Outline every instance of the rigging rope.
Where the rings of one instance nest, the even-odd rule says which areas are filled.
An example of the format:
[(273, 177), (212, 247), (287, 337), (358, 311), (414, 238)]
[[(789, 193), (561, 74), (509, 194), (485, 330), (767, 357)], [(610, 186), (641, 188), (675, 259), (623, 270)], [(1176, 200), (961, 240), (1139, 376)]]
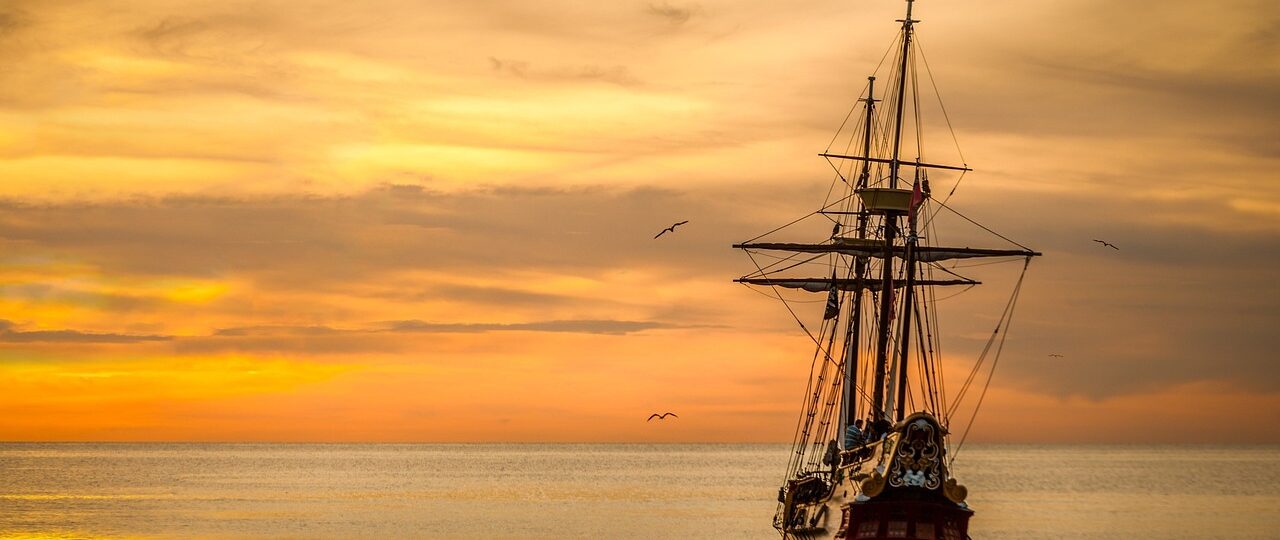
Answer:
[[(824, 353), (827, 361), (831, 360), (829, 352), (821, 348), (821, 343), (810, 331), (790, 306), (787, 300), (784, 299), (778, 291), (777, 285), (769, 285), (774, 290), (776, 298), (781, 301), (793, 318), (804, 332), (818, 345), (820, 351)], [(761, 275), (767, 275), (755, 260), (750, 251), (746, 251), (749, 258), (757, 268)]]
[(789, 227), (814, 215), (818, 215), (822, 212), (837, 204), (854, 196), (854, 194), (851, 194), (830, 203), (824, 206), (818, 210), (805, 215), (786, 224), (740, 243), (750, 243), (788, 227)]
[[(950, 421), (946, 418), (947, 403), (947, 397), (943, 370), (940, 359), (944, 357), (941, 340), (941, 333), (938, 327), (939, 317), (930, 317), (931, 308), (936, 311), (938, 302), (936, 287), (925, 287), (925, 325), (928, 335), (929, 353), (933, 359), (932, 368), (936, 382), (939, 402), (937, 411), (944, 426)], [(938, 240), (940, 236), (937, 231), (936, 225), (931, 222), (926, 222), (925, 229), (928, 233), (926, 240), (926, 245), (937, 245), (931, 240)], [(929, 280), (934, 278), (934, 268), (930, 265), (925, 265), (925, 272)], [(953, 297), (972, 289), (976, 285), (971, 285), (948, 297)], [(930, 200), (926, 197), (924, 204), (929, 206)]]
[[(933, 76), (930, 68), (918, 34), (915, 34), (916, 48), (925, 67), (925, 71), (934, 90), (942, 113), (950, 131), (957, 151), (963, 165), (967, 167), (967, 161), (964, 157), (959, 144), (952, 124)], [(956, 181), (958, 186), (959, 180)], [(952, 191), (954, 194), (954, 186)]]
[[(749, 274), (745, 277), (749, 278), (754, 276), (767, 277), (767, 273), (772, 267), (789, 261), (793, 258), (803, 253), (797, 252), (785, 258), (775, 256), (761, 253), (750, 249), (743, 249), (750, 256), (761, 255), (774, 258), (778, 260), (762, 268), (757, 265), (759, 271), (753, 274)], [(815, 260), (825, 255), (820, 253), (809, 258), (795, 263), (772, 272), (778, 272), (787, 270), (811, 263)]]
[(1005, 313), (999, 322), (997, 328), (1002, 324), (1004, 328), (996, 350), (988, 376), (973, 412), (970, 420), (963, 433), (959, 443), (951, 453), (951, 459), (948, 463), (948, 468), (953, 464), (969, 433), (972, 428), (994, 375), (995, 370), (999, 361), (1012, 319), (1013, 314), (1030, 261), (1032, 257), (1026, 257), (1022, 272), (1015, 286)]
[(802, 396), (801, 406), (801, 416), (797, 418), (797, 422), (793, 436), (793, 446), (796, 450), (794, 454), (789, 460), (787, 476), (784, 479), (784, 483), (787, 478), (792, 477), (797, 470), (803, 455), (800, 439), (801, 429), (804, 424), (805, 413), (807, 413), (806, 403), (813, 386), (814, 377), (813, 376), (817, 367), (817, 358), (820, 351), (815, 351), (811, 364), (810, 371), (805, 392)]
[[(855, 102), (837, 130), (827, 148), (828, 152), (839, 136), (839, 135), (857, 107), (857, 100)], [(889, 53), (897, 49), (896, 45), (900, 40), (900, 33), (899, 37), (894, 40), (886, 50), (880, 61), (872, 73), (878, 73)], [(865, 84), (859, 92), (859, 98), (868, 86)]]
[(1024, 245), (1012, 240), (1005, 236), (1000, 234), (989, 228), (964, 215), (939, 201), (939, 205), (958, 216), (992, 234), (1027, 251), (1034, 251)]
[[(909, 63), (911, 75), (912, 103), (913, 116), (915, 120), (914, 129), (917, 147), (916, 150), (917, 161), (923, 161), (925, 157), (923, 151), (923, 132), (921, 120), (921, 112), (919, 102), (919, 94), (917, 69), (915, 59), (915, 49), (913, 48), (909, 56)], [(915, 173), (918, 179), (922, 170), (916, 166)]]

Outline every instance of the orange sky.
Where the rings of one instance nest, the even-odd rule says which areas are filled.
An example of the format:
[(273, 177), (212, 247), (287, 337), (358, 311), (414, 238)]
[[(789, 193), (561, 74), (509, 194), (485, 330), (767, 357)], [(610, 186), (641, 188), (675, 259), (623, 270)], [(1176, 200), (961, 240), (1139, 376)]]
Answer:
[[(823, 149), (895, 33), (899, 1), (723, 2), (167, 1), (10, 0), (0, 10), (0, 440), (743, 441), (786, 441), (792, 432), (812, 349), (778, 303), (729, 281), (753, 268), (728, 246), (813, 210), (825, 194), (831, 169), (814, 154)], [(1272, 1), (1164, 2), (1159, 7), (1092, 0), (1028, 2), (920, 0), (920, 39), (972, 172), (951, 204), (1046, 255), (1033, 263), (1005, 355), (972, 437), (982, 441), (1280, 442), (1280, 275), (1280, 104), (1280, 11)], [(942, 308), (947, 358), (958, 378), (980, 349), (1013, 278), (1007, 265), (974, 270), (994, 287), (959, 297)], [(659, 409), (679, 411), (681, 420), (656, 426), (642, 420)], [(682, 218), (691, 223), (658, 242), (651, 235)], [(1101, 251), (1091, 238), (1108, 238), (1123, 250)], [(936, 144), (951, 144), (935, 117)]]

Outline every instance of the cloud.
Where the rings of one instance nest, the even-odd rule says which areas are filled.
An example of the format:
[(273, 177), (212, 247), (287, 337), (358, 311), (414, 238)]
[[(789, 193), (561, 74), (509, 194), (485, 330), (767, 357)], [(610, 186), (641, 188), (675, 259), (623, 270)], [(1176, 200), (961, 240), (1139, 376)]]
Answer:
[(627, 67), (619, 65), (605, 67), (594, 65), (541, 69), (534, 68), (529, 61), (506, 60), (493, 57), (489, 57), (489, 62), (493, 71), (522, 79), (549, 82), (599, 81), (624, 86), (637, 86), (642, 84), (640, 80), (633, 76)]
[(413, 320), (389, 322), (387, 331), (394, 332), (425, 333), (465, 333), (511, 331), (522, 331), (564, 333), (577, 333), (621, 335), (648, 330), (676, 328), (678, 326), (665, 323), (642, 321), (598, 320), (562, 320), (504, 324), (484, 323), (433, 323)]
[(24, 331), (16, 329), (16, 324), (8, 320), (0, 320), (0, 342), (11, 343), (83, 344), (124, 344), (173, 340), (173, 336), (157, 335), (144, 335), (109, 333), (93, 333), (74, 330), (40, 330)]
[(508, 331), (559, 332), (619, 335), (653, 329), (679, 328), (681, 326), (657, 322), (613, 320), (559, 320), (516, 323), (445, 323), (414, 320), (404, 320), (372, 324), (362, 329), (341, 329), (325, 326), (261, 326), (225, 328), (216, 330), (212, 335), (217, 337), (282, 336), (324, 336), (387, 333), (475, 333)]
[(432, 300), (445, 300), (490, 305), (499, 305), (529, 307), (551, 307), (578, 304), (585, 302), (609, 302), (598, 298), (586, 298), (570, 295), (542, 293), (497, 286), (474, 286), (454, 284), (442, 284), (411, 290), (389, 290), (384, 293), (386, 297), (414, 302)]
[[(0, 203), (0, 233), (11, 257), (70, 259), (117, 279), (189, 279), (232, 283), (226, 295), (195, 308), (218, 330), (187, 331), (172, 344), (181, 353), (235, 350), (327, 355), (410, 349), (409, 335), (459, 335), (502, 332), (573, 333), (618, 336), (659, 329), (716, 327), (788, 332), (790, 323), (765, 299), (729, 282), (753, 267), (729, 245), (811, 209), (826, 188), (816, 183), (798, 190), (768, 185), (686, 190), (497, 187), (445, 192), (421, 185), (387, 185), (357, 194), (238, 197), (185, 196), (51, 204)], [(1280, 265), (1280, 237), (1251, 209), (1235, 209), (1229, 201), (1147, 199), (1138, 194), (1099, 199), (1090, 194), (1053, 194), (1054, 205), (1045, 206), (1040, 191), (1013, 191), (973, 179), (948, 203), (979, 221), (1047, 254), (1033, 263), (1000, 380), (1057, 395), (1116, 396), (1190, 381), (1219, 380), (1270, 391), (1280, 376), (1268, 353), (1280, 346), (1266, 329), (1280, 322), (1268, 307), (1280, 302), (1270, 269)], [(989, 284), (942, 304), (948, 350), (962, 359), (982, 345), (967, 336), (983, 336), (1012, 279), (1005, 266), (957, 268)], [(999, 247), (1001, 241), (944, 212), (937, 218), (947, 244)], [(5, 296), (39, 306), (48, 301), (96, 303), (116, 312), (106, 300), (52, 292), (47, 286), (14, 284)], [(132, 305), (134, 317), (163, 329), (174, 313), (190, 313), (191, 306), (159, 301)], [(651, 236), (674, 219), (690, 219), (690, 224), (656, 242)], [(1095, 236), (1117, 243), (1122, 250), (1097, 251)], [(371, 323), (387, 312), (401, 315), (390, 323)], [(1069, 360), (1050, 362), (1047, 352), (1067, 353)], [(815, 221), (813, 235), (830, 230)]]
[(0, 286), (0, 297), (10, 300), (47, 305), (91, 305), (121, 313), (154, 310), (170, 301), (154, 294), (121, 294), (103, 291), (81, 290), (49, 283), (37, 282), (35, 283), (13, 283)]
[[(830, 170), (816, 157), (893, 37), (902, 6), (818, 0), (805, 10), (767, 0), (746, 0), (722, 11), (707, 3), (466, 2), (315, 1), (301, 17), (294, 2), (72, 2), (13, 0), (0, 9), (0, 178), (0, 310), (22, 314), (23, 327), (4, 322), (0, 338), (15, 353), (73, 344), (77, 355), (116, 354), (125, 342), (186, 355), (242, 351), (251, 363), (266, 355), (409, 364), (441, 349), (519, 348), (531, 364), (557, 362), (550, 350), (568, 340), (589, 340), (637, 367), (652, 363), (651, 346), (675, 362), (721, 354), (782, 367), (808, 344), (776, 301), (728, 281), (754, 268), (728, 245), (812, 211), (827, 192)], [(1046, 254), (1033, 264), (996, 383), (1046, 396), (1104, 400), (1185, 385), (1280, 393), (1274, 327), (1279, 326), (1280, 186), (1273, 181), (1280, 119), (1276, 13), (1267, 1), (1167, 2), (1159, 8), (1094, 0), (1008, 3), (986, 10), (953, 3), (919, 4), (920, 38), (943, 99), (972, 172), (949, 205)], [(948, 358), (962, 364), (981, 348), (1017, 266), (957, 267), (988, 285), (939, 303)], [(947, 161), (952, 143), (928, 92), (922, 92), (926, 161)], [(981, 246), (995, 241), (958, 218), (941, 218), (937, 242)], [(786, 232), (786, 241), (820, 238), (831, 229), (820, 216)], [(689, 334), (721, 336), (743, 348), (690, 350)], [(800, 316), (820, 316), (821, 299), (787, 292)], [(624, 371), (602, 371), (583, 388), (615, 388)], [(687, 218), (689, 225), (655, 242), (658, 229)], [(773, 381), (777, 374), (757, 364), (741, 374)], [(1123, 249), (1098, 251), (1090, 238), (1107, 238)], [(759, 344), (794, 335), (796, 340), (772, 349)]]
[(147, 24), (136, 29), (131, 33), (156, 54), (193, 62), (205, 62), (217, 64), (242, 63), (265, 49), (274, 26), (279, 23), (258, 13), (256, 17), (247, 14), (237, 15), (212, 15), (202, 18), (167, 16), (152, 24)]
[[(206, 277), (245, 274), (286, 287), (309, 287), (320, 281), (362, 280), (409, 270), (451, 270), (491, 267), (501, 275), (507, 261), (521, 261), (520, 270), (590, 270), (645, 261), (657, 253), (684, 258), (686, 266), (722, 261), (734, 236), (752, 227), (728, 212), (738, 212), (703, 195), (695, 199), (674, 191), (650, 189), (627, 190), (522, 188), (506, 187), (450, 193), (403, 186), (389, 186), (350, 196), (277, 196), (253, 198), (198, 196), (33, 206), (15, 201), (0, 202), (0, 237), (87, 260), (109, 273)], [(686, 241), (653, 243), (653, 232), (669, 223), (668, 215), (685, 216), (696, 212), (705, 215), (680, 231)], [(457, 297), (476, 296), (476, 289), (428, 283)]]
[(416, 341), (414, 336), (446, 334), (466, 335), (470, 334), (515, 332), (580, 334), (584, 335), (623, 336), (654, 330), (683, 329), (692, 326), (653, 321), (607, 320), (556, 320), (510, 323), (481, 323), (429, 322), (418, 320), (402, 320), (372, 323), (354, 324), (342, 327), (326, 326), (267, 325), (220, 328), (205, 336), (186, 336), (173, 340), (174, 351), (184, 354), (204, 354), (230, 351), (260, 353), (267, 352), (279, 354), (329, 356), (365, 353), (405, 353), (422, 350), (423, 344)]
[(18, 11), (0, 11), (0, 40), (4, 39), (30, 23), (28, 17), (24, 12)]
[(324, 326), (253, 326), (249, 327), (238, 327), (218, 329), (214, 331), (212, 335), (218, 337), (277, 336), (281, 335), (300, 336), (329, 336), (354, 332), (349, 330), (341, 330)]
[(696, 14), (700, 12), (700, 8), (694, 4), (687, 7), (682, 7), (666, 2), (660, 3), (651, 3), (646, 6), (646, 12), (651, 15), (664, 19), (673, 26), (680, 26), (685, 24)]
[[(1231, 227), (1182, 222), (1182, 217), (1203, 210), (1204, 201), (1091, 201), (1087, 195), (1055, 194), (1053, 206), (1036, 206), (1032, 201), (1043, 196), (978, 188), (962, 197), (967, 214), (1045, 253), (1032, 262), (997, 380), (1057, 396), (1082, 396), (1095, 399), (1157, 390), (1194, 381), (1227, 381), (1239, 387), (1264, 392), (1280, 392), (1280, 371), (1273, 360), (1280, 338), (1267, 329), (1280, 323), (1280, 315), (1271, 307), (1280, 303), (1280, 286), (1273, 282), (1271, 269), (1280, 267), (1280, 235), (1274, 227), (1234, 226), (1258, 221), (1242, 213), (1234, 213), (1224, 201), (1215, 201), (1212, 213)], [(976, 355), (995, 321), (972, 317), (986, 306), (1002, 303), (1013, 267), (1002, 278), (940, 306), (947, 336), (954, 336), (947, 349), (962, 356)], [(1120, 246), (1120, 251), (1100, 247), (1091, 238), (1104, 238)], [(949, 241), (964, 245), (975, 240), (952, 233)], [(1004, 215), (996, 223), (984, 216)], [(1049, 358), (1049, 353), (1064, 354), (1065, 358)]]

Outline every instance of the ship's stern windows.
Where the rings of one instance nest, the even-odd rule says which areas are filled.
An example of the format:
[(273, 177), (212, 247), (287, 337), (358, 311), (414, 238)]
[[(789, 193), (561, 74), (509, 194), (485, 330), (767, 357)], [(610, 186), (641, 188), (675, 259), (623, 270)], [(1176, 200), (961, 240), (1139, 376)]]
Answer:
[(874, 520), (859, 522), (854, 539), (873, 539), (878, 537), (880, 521)]
[(886, 538), (907, 538), (908, 522), (904, 520), (892, 520), (887, 523)]
[(953, 522), (947, 522), (943, 528), (941, 540), (966, 540), (965, 536), (961, 534), (960, 530), (957, 524)]
[(935, 524), (930, 522), (915, 522), (915, 529), (912, 538), (916, 540), (937, 540)]

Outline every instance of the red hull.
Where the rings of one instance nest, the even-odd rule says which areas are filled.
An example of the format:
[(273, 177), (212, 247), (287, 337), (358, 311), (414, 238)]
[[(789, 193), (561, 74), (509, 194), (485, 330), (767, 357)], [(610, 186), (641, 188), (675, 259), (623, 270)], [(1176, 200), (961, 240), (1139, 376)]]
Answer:
[(921, 501), (870, 501), (846, 505), (843, 509), (841, 524), (835, 538), (845, 540), (911, 539), (922, 540), (966, 540), (968, 523), (973, 512), (949, 502)]

